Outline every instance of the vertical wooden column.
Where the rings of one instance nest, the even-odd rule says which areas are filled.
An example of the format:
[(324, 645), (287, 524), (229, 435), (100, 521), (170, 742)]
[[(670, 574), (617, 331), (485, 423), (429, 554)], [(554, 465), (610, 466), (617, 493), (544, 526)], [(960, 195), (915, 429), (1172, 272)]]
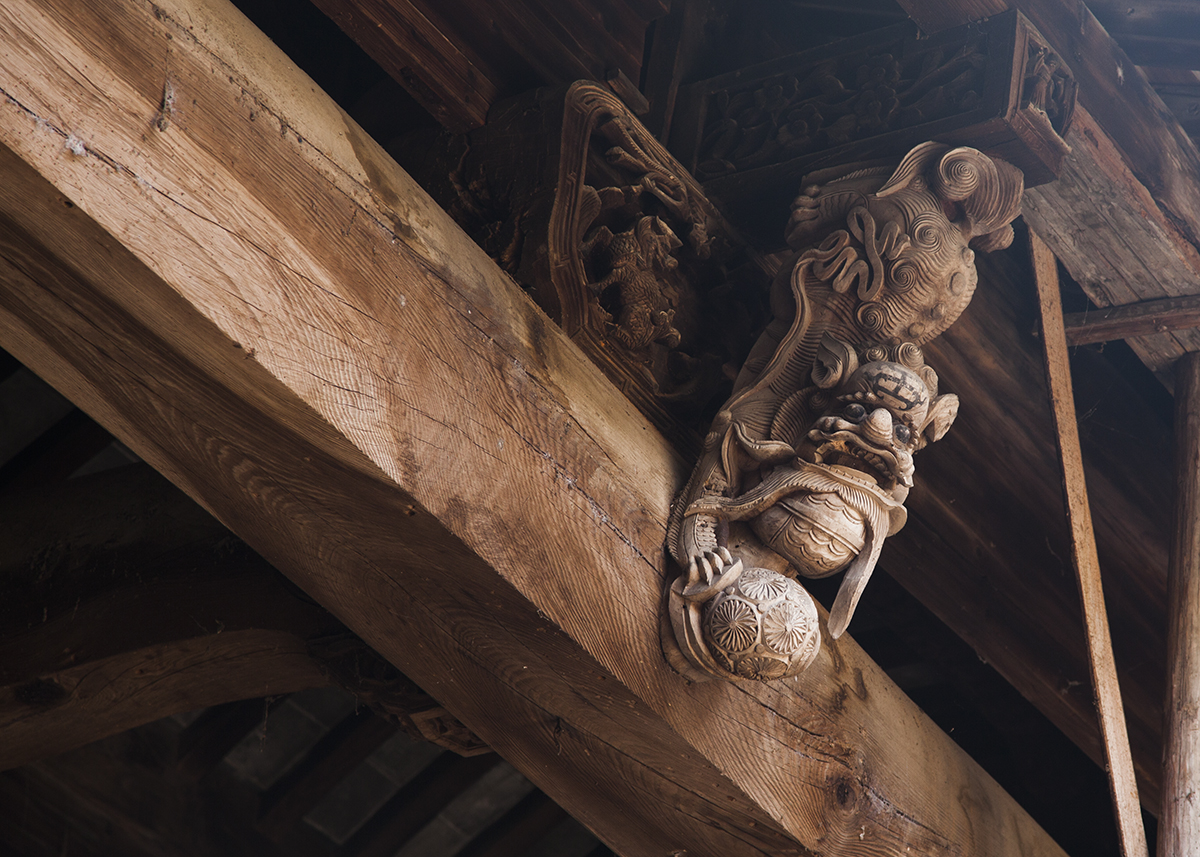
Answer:
[(1064, 327), (1056, 258), (1042, 240), (1030, 230), (1031, 257), (1038, 290), (1048, 385), (1062, 464), (1065, 502), (1072, 539), (1072, 556), (1079, 585), (1089, 649), (1093, 685), (1104, 743), (1110, 782), (1124, 857), (1149, 857), (1113, 653), (1083, 467), (1070, 374), (1069, 356)]
[(1169, 562), (1168, 681), (1164, 710), (1164, 766), (1158, 852), (1161, 857), (1186, 857), (1200, 852), (1200, 352), (1187, 353), (1177, 362), (1175, 394), (1175, 461), (1177, 472), (1175, 527)]

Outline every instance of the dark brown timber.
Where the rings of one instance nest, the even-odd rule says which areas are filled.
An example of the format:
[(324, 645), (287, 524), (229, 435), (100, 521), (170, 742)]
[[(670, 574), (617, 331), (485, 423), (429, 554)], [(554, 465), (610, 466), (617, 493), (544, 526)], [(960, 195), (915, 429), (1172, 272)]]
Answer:
[(0, 662), (0, 768), (13, 767), (173, 713), (322, 685), (327, 681), (307, 650), (306, 639), (343, 629), (328, 612), (309, 601), (268, 564), (195, 503), (146, 465), (134, 465), (39, 489), (14, 493), (0, 499)]
[(1064, 324), (1068, 346), (1075, 346), (1148, 335), (1200, 326), (1200, 295), (1173, 298), (1167, 298), (1064, 315)]

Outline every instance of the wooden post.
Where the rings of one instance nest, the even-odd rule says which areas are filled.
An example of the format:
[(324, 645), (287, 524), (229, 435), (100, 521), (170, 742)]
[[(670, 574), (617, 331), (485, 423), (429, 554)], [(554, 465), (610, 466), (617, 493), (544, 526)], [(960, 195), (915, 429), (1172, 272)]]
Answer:
[(1087, 633), (1093, 684), (1105, 747), (1110, 782), (1124, 857), (1149, 857), (1114, 659), (1087, 493), (1071, 383), (1068, 348), (1064, 328), (1056, 258), (1035, 232), (1030, 231), (1031, 256), (1039, 296), (1048, 385), (1062, 464), (1065, 501), (1072, 538), (1072, 559), (1076, 570)]
[(1176, 368), (1175, 457), (1177, 476), (1175, 527), (1168, 571), (1168, 682), (1164, 711), (1164, 769), (1158, 852), (1161, 857), (1185, 857), (1200, 849), (1200, 724), (1200, 552), (1200, 353), (1192, 352), (1181, 358)]

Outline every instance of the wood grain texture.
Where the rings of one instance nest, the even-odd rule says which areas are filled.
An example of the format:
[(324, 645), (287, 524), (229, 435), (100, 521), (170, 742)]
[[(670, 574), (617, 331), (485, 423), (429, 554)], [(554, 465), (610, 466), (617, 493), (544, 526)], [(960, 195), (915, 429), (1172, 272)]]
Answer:
[(1192, 295), (1183, 297), (1167, 298), (1064, 315), (1064, 324), (1068, 346), (1097, 343), (1200, 327), (1200, 296)]
[[(1193, 294), (1200, 274), (1200, 254), (1129, 167), (1109, 137), (1087, 110), (1079, 109), (1067, 140), (1073, 149), (1065, 160), (1060, 181), (1027, 191), (1024, 206), (1024, 218), (1043, 239), (1092, 300), (1101, 308)], [(1190, 329), (1141, 335), (1129, 343), (1150, 368), (1169, 380), (1169, 369), (1183, 352), (1200, 346), (1200, 334)]]
[(1112, 793), (1125, 857), (1149, 857), (1112, 646), (1086, 484), (1071, 383), (1070, 364), (1063, 324), (1056, 258), (1036, 233), (1030, 232), (1032, 262), (1038, 290), (1048, 382), (1062, 466), (1065, 503), (1072, 536), (1072, 557), (1079, 585), (1091, 658), (1093, 686), (1104, 739)]
[(319, 0), (318, 7), (330, 17), (444, 126), (455, 132), (464, 132), (483, 125), (487, 110), (505, 88), (502, 73), (488, 66), (469, 46), (451, 40), (423, 9), (407, 0), (349, 3)]
[[(224, 521), (622, 854), (703, 853), (862, 853), (1062, 854), (1058, 848), (847, 639), (828, 647), (805, 677), (776, 687), (691, 686), (664, 664), (658, 632), (666, 511), (684, 470), (670, 448), (581, 355), (416, 186), (229, 7), (221, 3), (34, 0), (0, 10), (12, 49), (0, 59), (3, 235), (0, 340)], [(175, 96), (163, 123), (165, 82)]]
[(1185, 857), (1200, 848), (1200, 806), (1195, 797), (1200, 788), (1200, 592), (1200, 353), (1193, 352), (1183, 357), (1176, 371), (1175, 463), (1177, 475), (1175, 525), (1168, 577), (1168, 687), (1164, 705), (1163, 796), (1158, 835), (1158, 857)]
[[(1200, 265), (1195, 248), (1200, 241), (1200, 153), (1139, 70), (1083, 4), (1062, 0), (902, 0), (901, 4), (924, 30), (935, 32), (1014, 7), (1022, 11), (1071, 68), (1079, 85), (1079, 102), (1067, 141), (1071, 148), (1058, 181), (1026, 192), (1025, 217), (1090, 297), (1102, 307), (1164, 297), (1195, 294)], [(1200, 336), (1191, 331), (1140, 337), (1130, 342), (1140, 357), (1170, 385), (1169, 368), (1183, 352), (1200, 346)]]
[(168, 715), (238, 700), (293, 692), (327, 684), (300, 637), (282, 631), (244, 630), (180, 641), (125, 653), (42, 676), (30, 682), (0, 688), (0, 771), (66, 751)]

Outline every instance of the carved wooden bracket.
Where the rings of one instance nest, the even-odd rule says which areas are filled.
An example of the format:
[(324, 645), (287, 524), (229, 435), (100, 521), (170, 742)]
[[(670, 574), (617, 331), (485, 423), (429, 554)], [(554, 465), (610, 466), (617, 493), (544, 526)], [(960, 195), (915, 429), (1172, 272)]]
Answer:
[[(782, 162), (772, 181), (798, 190), (784, 234), (794, 253), (769, 290), (769, 311), (755, 309), (763, 289), (731, 285), (730, 268), (742, 263), (742, 245), (697, 183), (607, 89), (584, 82), (511, 101), (466, 143), (450, 178), (452, 211), (646, 414), (670, 434), (679, 424), (670, 404), (713, 397), (723, 375), (737, 377), (705, 440), (694, 474), (674, 507), (667, 543), (684, 572), (669, 586), (669, 657), (693, 676), (766, 680), (795, 674), (812, 662), (821, 644), (817, 608), (794, 574), (816, 577), (847, 572), (828, 623), (833, 638), (844, 632), (888, 536), (903, 527), (915, 452), (946, 434), (957, 413), (957, 397), (939, 392), (937, 374), (924, 361), (921, 345), (943, 332), (964, 311), (977, 285), (974, 253), (1008, 246), (1024, 186), (1020, 169), (968, 147), (925, 141), (897, 160), (847, 164), (789, 178), (794, 161)], [(997, 128), (1017, 127), (1009, 111), (999, 126), (965, 106), (977, 76), (985, 96), (996, 72), (981, 52), (1007, 32), (1005, 79), (1031, 96), (1022, 109), (1040, 111), (1046, 125), (1069, 119), (1070, 82), (1013, 15), (1008, 29), (973, 30), (965, 44), (941, 41), (897, 66), (902, 77), (923, 68), (920, 98), (911, 86), (900, 95), (925, 109), (956, 92), (946, 128), (961, 128), (966, 114), (1000, 146)], [(824, 155), (883, 148), (913, 132), (905, 125), (900, 134)], [(749, 532), (735, 556), (728, 536), (731, 523)], [(758, 104), (764, 83), (751, 81), (751, 100)]]
[(706, 194), (721, 202), (734, 222), (751, 234), (771, 236), (803, 174), (823, 167), (892, 156), (926, 140), (973, 147), (1018, 166), (1030, 187), (1054, 180), (1069, 149), (1064, 141), (1074, 111), (1076, 84), (1068, 68), (1024, 17), (1015, 10), (926, 38), (910, 22), (696, 83), (682, 90), (672, 125), (671, 148), (703, 183)]
[(806, 178), (788, 225), (786, 237), (797, 253), (775, 281), (772, 298), (775, 317), (761, 335), (705, 441), (703, 455), (674, 507), (668, 536), (670, 550), (684, 571), (670, 586), (669, 607), (675, 639), (696, 676), (766, 680), (796, 674), (808, 665), (820, 644), (815, 608), (804, 589), (784, 575), (762, 568), (743, 569), (743, 559), (729, 551), (729, 522), (746, 521), (762, 544), (784, 557), (799, 574), (814, 578), (847, 572), (829, 616), (829, 633), (835, 638), (845, 631), (886, 539), (906, 523), (904, 502), (914, 479), (913, 454), (947, 433), (958, 411), (957, 396), (939, 393), (937, 373), (924, 362), (921, 346), (949, 327), (966, 307), (976, 288), (975, 251), (1005, 248), (1013, 238), (1010, 222), (1019, 212), (1024, 180), (1015, 167), (970, 148), (927, 142), (912, 149), (898, 164), (827, 171)]

